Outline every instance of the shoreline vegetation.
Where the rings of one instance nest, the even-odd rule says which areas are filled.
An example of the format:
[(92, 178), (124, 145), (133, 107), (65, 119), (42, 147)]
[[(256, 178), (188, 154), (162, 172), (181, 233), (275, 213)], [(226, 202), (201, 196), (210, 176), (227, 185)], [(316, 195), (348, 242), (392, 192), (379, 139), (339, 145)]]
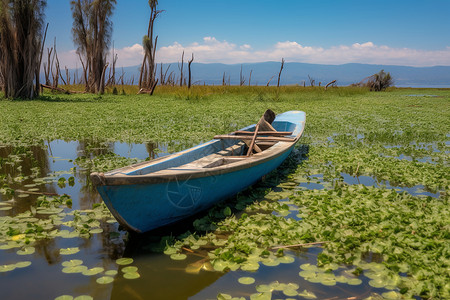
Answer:
[[(104, 95), (79, 94), (68, 95), (46, 91), (36, 100), (0, 100), (1, 121), (0, 134), (0, 149), (12, 148), (12, 153), (0, 158), (0, 168), (14, 170), (14, 176), (0, 173), (3, 199), (12, 199), (26, 177), (48, 174), (21, 175), (21, 163), (36, 144), (44, 147), (54, 140), (79, 141), (96, 149), (103, 143), (113, 142), (165, 144), (167, 153), (172, 153), (211, 139), (214, 135), (228, 133), (258, 120), (262, 112), (269, 108), (278, 113), (290, 110), (301, 110), (307, 113), (306, 128), (297, 148), (285, 163), (262, 182), (210, 210), (202, 217), (193, 221), (194, 230), (177, 236), (165, 236), (134, 251), (142, 255), (142, 248), (165, 254), (177, 261), (196, 256), (201, 264), (196, 272), (214, 271), (223, 273), (236, 271), (255, 272), (262, 266), (275, 268), (280, 264), (294, 263), (294, 253), (316, 249), (315, 262), (301, 264), (296, 277), (285, 283), (261, 281), (256, 272), (241, 278), (239, 282), (246, 286), (245, 293), (238, 289), (231, 293), (216, 291), (217, 299), (246, 298), (259, 299), (279, 298), (282, 290), (285, 296), (314, 299), (324, 287), (329, 288), (339, 285), (352, 296), (367, 299), (442, 299), (450, 297), (450, 245), (449, 204), (450, 178), (449, 149), (450, 125), (450, 89), (389, 88), (381, 93), (358, 87), (311, 87), (289, 86), (274, 87), (204, 86), (181, 87), (157, 86), (153, 95), (137, 94), (137, 87), (117, 86), (117, 96), (108, 87)], [(62, 234), (59, 226), (48, 224), (37, 233), (15, 226), (13, 213), (9, 219), (1, 219), (0, 246), (13, 244), (27, 254), (44, 231), (47, 240)], [(129, 159), (99, 151), (98, 155), (77, 158), (73, 163), (79, 172), (103, 171), (130, 163)], [(89, 223), (78, 217), (77, 224), (69, 228), (75, 236), (80, 229), (80, 239), (89, 239)], [(70, 208), (79, 201), (65, 198), (51, 204), (50, 213), (60, 204), (73, 215), (78, 216), (80, 212)], [(96, 224), (101, 224), (103, 216), (113, 223), (109, 214), (100, 204), (94, 204), (100, 217)], [(316, 291), (305, 290), (298, 285), (299, 279), (319, 286)], [(136, 275), (134, 268), (128, 277), (145, 279), (146, 274)], [(63, 186), (67, 180), (62, 177), (57, 181)], [(91, 234), (104, 234), (95, 228)], [(192, 262), (185, 270), (193, 272)], [(72, 90), (84, 87), (65, 87)], [(113, 236), (124, 236), (120, 231)], [(87, 250), (78, 249), (87, 256)], [(111, 236), (107, 231), (104, 240)], [(352, 291), (352, 286), (362, 287)]]

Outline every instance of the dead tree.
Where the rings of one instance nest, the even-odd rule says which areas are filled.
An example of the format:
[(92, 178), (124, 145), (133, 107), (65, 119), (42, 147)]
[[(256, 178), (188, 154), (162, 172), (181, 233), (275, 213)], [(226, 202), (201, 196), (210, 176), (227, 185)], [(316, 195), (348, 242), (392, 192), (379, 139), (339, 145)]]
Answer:
[(243, 71), (242, 69), (243, 67), (241, 63), (240, 74), (240, 76), (239, 85), (242, 86), (245, 84), (245, 77), (243, 75)]
[(171, 66), (170, 63), (164, 72), (163, 69), (163, 65), (161, 62), (160, 67), (160, 79), (159, 81), (160, 85), (167, 85), (168, 83), (167, 74)]
[(252, 71), (251, 69), (249, 76), (248, 86), (249, 85), (250, 86), (251, 85), (251, 81)]
[(66, 84), (70, 85), (71, 79), (69, 69), (68, 70), (67, 66), (65, 66), (66, 80)]
[(192, 56), (191, 60), (188, 61), (188, 89), (192, 88), (191, 87), (191, 65), (194, 60), (194, 55), (192, 52)]
[(112, 65), (109, 70), (109, 74), (108, 79), (106, 83), (106, 86), (115, 86), (116, 84), (115, 72), (116, 64), (118, 57), (117, 53), (115, 53), (114, 43), (113, 42), (112, 55)]
[(282, 71), (284, 66), (284, 62), (285, 62), (284, 58), (282, 58), (280, 70), (278, 74), (277, 88), (279, 88), (280, 83), (280, 79)]
[(222, 86), (226, 86), (226, 73), (225, 72), (223, 73)]
[(381, 70), (380, 72), (370, 76), (362, 80), (358, 85), (359, 86), (363, 86), (367, 87), (372, 91), (381, 91), (393, 85), (393, 79), (389, 73), (384, 72), (384, 70)]
[(315, 81), (312, 77), (311, 78), (309, 74), (308, 77), (308, 78), (310, 82), (311, 87), (314, 87), (315, 85)]
[(328, 86), (332, 85), (330, 86), (336, 86), (336, 80), (334, 80), (332, 81), (327, 84), (326, 83), (325, 90), (327, 90)]
[(51, 85), (50, 78), (50, 71), (52, 67), (51, 62), (51, 60), (53, 48), (47, 48), (47, 63), (44, 62), (43, 65), (45, 80), (45, 84), (47, 85)]
[(112, 24), (111, 19), (116, 2), (116, 0), (74, 0), (70, 2), (73, 19), (72, 33), (74, 42), (77, 47), (77, 52), (82, 63), (86, 87), (86, 91), (94, 93), (103, 93), (105, 86), (104, 75), (105, 67), (107, 64), (106, 59), (107, 51), (109, 47), (112, 30)]
[(184, 58), (184, 51), (183, 49), (181, 60), (181, 68), (179, 64), (180, 74), (180, 87), (184, 86), (183, 85), (183, 74)]
[[(159, 1), (155, 0), (149, 0), (149, 4), (151, 11), (149, 22), (147, 35), (143, 36), (143, 47), (145, 52), (140, 74), (139, 81), (139, 89), (143, 88), (146, 90), (152, 91), (151, 95), (155, 88), (157, 83), (156, 74), (156, 63), (155, 58), (158, 35), (153, 39), (153, 33), (154, 23), (157, 17), (162, 11), (155, 10)], [(147, 76), (143, 76), (144, 70)]]

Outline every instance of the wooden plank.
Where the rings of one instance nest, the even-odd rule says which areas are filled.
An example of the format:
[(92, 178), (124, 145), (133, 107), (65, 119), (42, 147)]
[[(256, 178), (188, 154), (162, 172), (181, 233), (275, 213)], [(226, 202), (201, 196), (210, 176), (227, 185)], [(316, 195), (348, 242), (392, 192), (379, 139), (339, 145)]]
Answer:
[[(254, 150), (259, 153), (263, 151), (261, 149), (255, 142), (254, 146)], [(249, 147), (250, 147), (250, 141), (248, 140), (244, 140), (245, 144)]]
[[(259, 141), (259, 140), (264, 141), (281, 141), (292, 142), (296, 139), (295, 138), (283, 137), (267, 137), (261, 136), (263, 137), (257, 136), (256, 140)], [(240, 135), (217, 135), (213, 137), (215, 138), (213, 139), (233, 139), (246, 140), (250, 140), (254, 137), (250, 136)]]
[[(279, 136), (292, 135), (293, 132), (283, 131), (275, 131), (277, 132), (271, 131), (258, 131), (258, 135), (262, 135)], [(232, 133), (238, 134), (247, 135), (252, 135), (255, 133), (252, 131), (245, 131), (239, 130)]]

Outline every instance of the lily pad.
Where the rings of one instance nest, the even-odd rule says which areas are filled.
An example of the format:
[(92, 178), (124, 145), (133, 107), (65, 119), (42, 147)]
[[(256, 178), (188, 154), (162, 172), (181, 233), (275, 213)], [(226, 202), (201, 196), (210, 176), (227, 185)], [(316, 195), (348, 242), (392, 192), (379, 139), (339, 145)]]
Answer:
[(295, 258), (291, 256), (285, 255), (284, 256), (278, 257), (277, 260), (279, 263), (287, 264), (292, 263), (295, 261)]
[(244, 271), (257, 271), (259, 268), (259, 263), (255, 262), (244, 262), (246, 263), (242, 264), (241, 269)]
[(174, 253), (176, 254), (171, 254), (170, 257), (172, 260), (183, 260), (187, 258), (187, 255), (186, 254), (178, 253)]
[(119, 265), (127, 265), (133, 263), (134, 260), (131, 258), (120, 258), (116, 260), (116, 263)]
[(70, 255), (78, 253), (81, 250), (77, 247), (72, 247), (74, 248), (68, 248), (60, 249), (60, 254), (63, 255)]
[(114, 278), (109, 276), (103, 276), (99, 278), (95, 281), (99, 284), (108, 284), (113, 282), (114, 280)]
[(403, 298), (402, 295), (395, 291), (388, 291), (390, 292), (386, 292), (382, 293), (383, 298), (386, 299), (393, 300), (397, 299), (401, 299)]
[(283, 290), (284, 295), (285, 295), (289, 297), (293, 297), (298, 295), (298, 294), (297, 290), (293, 289), (287, 289)]
[(299, 292), (298, 295), (299, 296), (300, 296), (307, 299), (317, 299), (317, 296), (312, 292), (305, 290), (303, 292)]
[(16, 265), (15, 264), (11, 264), (9, 265), (0, 265), (0, 273), (5, 272), (11, 271), (15, 269), (16, 267)]
[(362, 282), (362, 280), (358, 278), (352, 278), (347, 280), (347, 284), (352, 285), (360, 285)]
[(21, 261), (23, 262), (19, 262), (15, 264), (15, 267), (18, 268), (24, 268), (29, 266), (33, 263), (30, 261)]
[(77, 265), (79, 266), (67, 267), (63, 268), (62, 271), (64, 273), (69, 273), (67, 274), (76, 273), (81, 273), (85, 272), (88, 268), (87, 267), (82, 265)]
[(135, 279), (140, 278), (140, 274), (137, 272), (126, 272), (128, 273), (124, 273), (123, 276), (124, 278), (129, 279)]
[(17, 251), (16, 253), (19, 255), (29, 255), (35, 253), (35, 248), (30, 246), (31, 247), (26, 247), (22, 249)]
[(138, 268), (135, 266), (128, 266), (123, 268), (120, 270), (124, 273), (130, 273), (137, 272)]
[(252, 277), (242, 277), (238, 279), (238, 282), (245, 285), (249, 285), (254, 283), (255, 281), (256, 280)]
[(80, 265), (84, 262), (83, 261), (78, 259), (74, 259), (74, 260), (65, 261), (61, 263), (62, 266), (67, 267), (72, 267)]
[(305, 263), (307, 264), (303, 264), (299, 267), (303, 270), (309, 271), (313, 271), (315, 272), (319, 270), (317, 266), (309, 264), (310, 263)]
[(381, 288), (385, 287), (386, 284), (385, 284), (384, 280), (380, 279), (373, 279), (369, 281), (369, 285), (376, 288)]
[(82, 274), (86, 276), (91, 276), (96, 275), (104, 271), (104, 268), (102, 267), (93, 267), (95, 268), (88, 269), (83, 271)]
[(118, 274), (118, 271), (116, 270), (106, 270), (104, 274), (108, 276), (114, 276)]

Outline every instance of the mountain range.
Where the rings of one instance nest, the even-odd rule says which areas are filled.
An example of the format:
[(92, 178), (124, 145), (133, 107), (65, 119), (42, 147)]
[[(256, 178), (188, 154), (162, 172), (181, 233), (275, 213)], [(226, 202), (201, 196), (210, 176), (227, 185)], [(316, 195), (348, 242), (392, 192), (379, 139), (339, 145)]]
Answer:
[[(450, 66), (416, 67), (404, 66), (361, 64), (353, 63), (338, 65), (328, 65), (289, 62), (284, 64), (280, 81), (280, 85), (311, 85), (311, 80), (315, 80), (315, 85), (324, 85), (336, 79), (337, 85), (344, 86), (359, 82), (365, 78), (382, 70), (390, 73), (393, 78), (395, 87), (445, 87), (450, 88)], [(240, 81), (240, 75), (242, 67), (242, 75), (245, 80), (244, 84), (248, 85), (251, 71), (251, 85), (266, 85), (270, 79), (270, 85), (276, 85), (281, 62), (243, 63), (245, 64), (195, 63), (191, 64), (192, 74), (192, 80), (193, 84), (221, 85), (225, 73), (226, 84), (238, 85)], [(130, 84), (137, 84), (139, 76), (139, 66), (116, 68), (117, 78), (123, 74), (125, 83)], [(180, 71), (180, 63), (167, 64), (163, 64), (163, 74), (168, 67), (167, 76), (172, 72), (174, 77), (179, 81)], [(188, 70), (185, 62), (183, 72), (186, 79)], [(161, 68), (158, 63), (157, 79), (160, 77)], [(81, 74), (80, 69), (77, 74)]]

